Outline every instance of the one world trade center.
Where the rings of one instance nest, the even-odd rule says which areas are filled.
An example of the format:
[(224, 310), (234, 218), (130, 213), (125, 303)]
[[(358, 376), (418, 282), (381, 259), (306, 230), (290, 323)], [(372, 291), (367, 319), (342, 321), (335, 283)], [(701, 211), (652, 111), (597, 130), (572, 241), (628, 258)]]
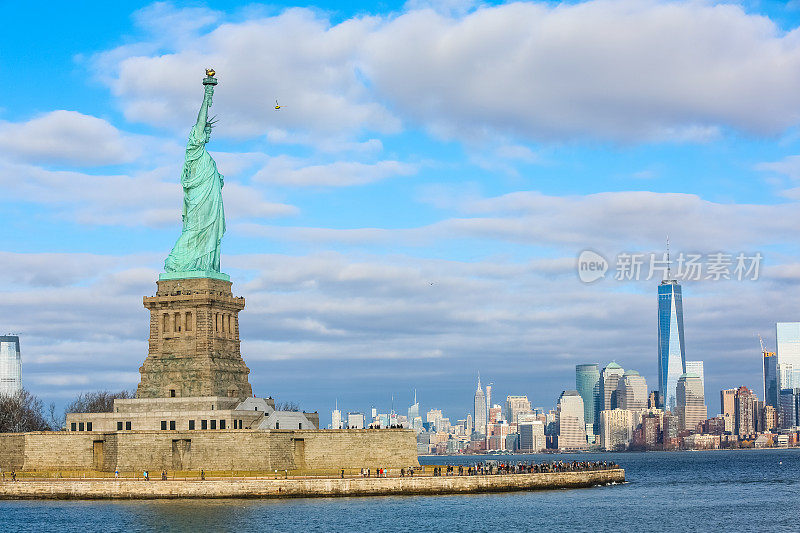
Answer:
[(676, 280), (666, 279), (658, 286), (658, 352), (659, 374), (659, 395), (660, 405), (663, 409), (675, 412), (677, 396), (676, 391), (679, 378), (686, 370), (682, 300), (681, 286)]

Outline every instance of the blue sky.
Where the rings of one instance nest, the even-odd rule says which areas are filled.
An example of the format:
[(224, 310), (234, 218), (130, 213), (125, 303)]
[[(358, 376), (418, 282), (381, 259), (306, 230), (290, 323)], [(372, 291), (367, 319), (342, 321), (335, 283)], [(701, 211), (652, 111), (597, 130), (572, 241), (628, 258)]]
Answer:
[(83, 2), (59, 13), (4, 2), (9, 24), (0, 39), (5, 82), (0, 90), (0, 223), (5, 229), (0, 250), (0, 325), (22, 336), (25, 385), (45, 399), (63, 403), (82, 390), (133, 388), (146, 352), (147, 316), (140, 297), (152, 294), (163, 260), (179, 233), (179, 174), (185, 137), (202, 97), (203, 68), (217, 68), (219, 82), (212, 110), (221, 117), (209, 147), (226, 179), (224, 194), (229, 229), (223, 241), (223, 267), (248, 303), (241, 317), (242, 347), (255, 391), (328, 413), (336, 398), (344, 410), (388, 409), (392, 394), (402, 412), (416, 387), (424, 410), (438, 407), (454, 420), (468, 413), (477, 372), (495, 384), (494, 395), (527, 394), (536, 406), (552, 407), (562, 389), (574, 387), (574, 364), (612, 361), (640, 371), (656, 388), (656, 280), (579, 282), (574, 260), (586, 248), (612, 258), (623, 252), (661, 252), (669, 234), (674, 252), (762, 252), (765, 261), (758, 281), (685, 281), (687, 359), (704, 359), (709, 413), (716, 413), (718, 389), (746, 384), (761, 393), (757, 331), (774, 344), (774, 322), (800, 319), (794, 297), (800, 268), (796, 235), (800, 217), (800, 6), (793, 2), (689, 2), (625, 1), (485, 3), (416, 1), (287, 4)]

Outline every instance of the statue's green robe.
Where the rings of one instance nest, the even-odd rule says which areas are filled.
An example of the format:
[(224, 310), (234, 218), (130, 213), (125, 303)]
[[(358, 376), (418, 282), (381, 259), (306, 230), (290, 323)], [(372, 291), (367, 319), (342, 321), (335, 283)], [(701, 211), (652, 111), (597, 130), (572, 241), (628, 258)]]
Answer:
[(180, 236), (165, 262), (165, 272), (208, 271), (220, 272), (220, 242), (226, 228), (222, 197), (223, 177), (218, 171), (215, 162), (205, 148), (207, 138), (203, 127), (198, 123), (193, 126), (189, 136), (181, 179), (184, 194), (183, 211), (183, 228)]

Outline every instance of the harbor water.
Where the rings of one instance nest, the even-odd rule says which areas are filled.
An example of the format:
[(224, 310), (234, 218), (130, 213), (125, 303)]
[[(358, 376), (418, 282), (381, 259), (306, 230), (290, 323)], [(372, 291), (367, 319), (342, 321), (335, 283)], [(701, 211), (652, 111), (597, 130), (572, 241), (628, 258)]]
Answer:
[(300, 531), (305, 532), (360, 531), (373, 533), (395, 531), (454, 532), (473, 531), (722, 531), (800, 531), (800, 450), (757, 450), (506, 456), (420, 457), (421, 464), (468, 464), (489, 459), (502, 461), (605, 460), (617, 462), (626, 470), (626, 484), (579, 489), (463, 495), (264, 500), (55, 501), (0, 501), (0, 532), (176, 531)]

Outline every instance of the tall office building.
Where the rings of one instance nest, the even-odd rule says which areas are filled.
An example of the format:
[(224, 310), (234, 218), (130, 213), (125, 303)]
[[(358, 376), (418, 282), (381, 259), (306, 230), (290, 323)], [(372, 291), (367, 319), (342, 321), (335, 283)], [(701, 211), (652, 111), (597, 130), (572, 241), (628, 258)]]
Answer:
[(332, 413), (331, 429), (342, 429), (342, 419), (341, 412), (338, 408), (338, 399), (335, 404), (335, 408)]
[(745, 386), (741, 386), (736, 392), (736, 403), (735, 432), (739, 436), (751, 435), (756, 432), (757, 407), (758, 399), (756, 395)]
[(632, 411), (624, 409), (614, 409), (601, 411), (600, 422), (601, 429), (600, 434), (600, 442), (603, 449), (609, 451), (618, 451), (626, 449), (633, 437), (634, 425), (634, 417)]
[(538, 453), (544, 450), (546, 442), (545, 440), (544, 423), (538, 420), (520, 422), (518, 429), (519, 439), (518, 451), (525, 453)]
[(693, 374), (698, 375), (705, 391), (704, 370), (704, 366), (703, 361), (686, 361), (686, 374)]
[(510, 423), (518, 423), (518, 419), (521, 414), (528, 414), (532, 413), (530, 402), (526, 396), (507, 396), (506, 402), (507, 420)]
[(777, 362), (778, 377), (780, 382), (779, 389), (793, 388), (800, 387), (800, 382), (796, 382), (800, 376), (800, 322), (778, 322), (776, 326)]
[(441, 432), (442, 424), (443, 414), (441, 410), (437, 409), (431, 409), (426, 414), (426, 422), (431, 425), (429, 426), (437, 432)]
[(347, 427), (350, 429), (365, 429), (365, 417), (363, 413), (357, 412), (349, 412), (347, 419)]
[(477, 433), (485, 434), (487, 422), (487, 408), (486, 397), (481, 386), (480, 375), (478, 377), (478, 385), (474, 397), (474, 428)]
[(779, 404), (778, 397), (779, 391), (778, 376), (777, 357), (775, 352), (770, 352), (766, 350), (762, 350), (763, 360), (763, 390), (766, 405), (771, 406), (777, 409)]
[(762, 415), (763, 424), (758, 427), (759, 431), (765, 431), (770, 432), (774, 431), (780, 427), (778, 417), (778, 408), (768, 405), (764, 405), (763, 410), (763, 417)]
[(587, 444), (583, 401), (579, 393), (575, 390), (563, 391), (559, 398), (557, 409), (558, 433), (558, 448), (561, 450), (570, 450), (585, 449)]
[(736, 395), (737, 389), (725, 389), (720, 392), (720, 413), (724, 420), (724, 431), (734, 435), (735, 429)]
[(599, 410), (611, 410), (617, 407), (616, 402), (616, 391), (619, 381), (624, 376), (624, 369), (615, 362), (611, 362), (602, 371), (600, 379), (600, 389), (599, 400), (602, 404)]
[(21, 378), (21, 357), (19, 340), (18, 336), (9, 335), (7, 336), (0, 336), (0, 395), (13, 395), (20, 391), (22, 387)]
[(707, 419), (707, 408), (705, 404), (703, 384), (699, 375), (686, 373), (679, 378), (676, 390), (676, 405), (679, 430), (689, 429), (694, 431), (697, 425)]
[(676, 280), (667, 279), (661, 282), (658, 288), (658, 341), (659, 397), (663, 403), (662, 408), (671, 411), (675, 409), (677, 402), (676, 393), (678, 380), (686, 371), (682, 298), (682, 292), (681, 287)]
[(471, 435), (473, 431), (473, 418), (471, 414), (468, 414), (466, 418), (465, 428), (465, 432), (467, 436)]
[(598, 411), (598, 404), (600, 389), (600, 380), (599, 365), (596, 363), (592, 364), (582, 364), (576, 365), (576, 388), (583, 400), (584, 404), (584, 414), (585, 424), (593, 426), (593, 432), (597, 435), (597, 430), (595, 416)]
[(646, 381), (644, 377), (634, 370), (627, 370), (619, 381), (616, 391), (616, 407), (620, 409), (633, 410), (643, 410), (647, 408), (648, 396), (648, 391)]
[(780, 391), (779, 400), (779, 424), (782, 429), (791, 429), (800, 426), (800, 388), (788, 388)]
[(417, 400), (416, 388), (414, 391), (414, 402), (408, 409), (407, 415), (409, 427), (414, 428), (414, 420), (421, 415), (419, 415), (419, 404)]
[[(486, 400), (486, 417), (487, 427), (491, 422), (491, 414), (492, 402), (491, 404), (492, 382), (486, 386), (485, 390)], [(486, 433), (488, 436), (488, 427)]]

